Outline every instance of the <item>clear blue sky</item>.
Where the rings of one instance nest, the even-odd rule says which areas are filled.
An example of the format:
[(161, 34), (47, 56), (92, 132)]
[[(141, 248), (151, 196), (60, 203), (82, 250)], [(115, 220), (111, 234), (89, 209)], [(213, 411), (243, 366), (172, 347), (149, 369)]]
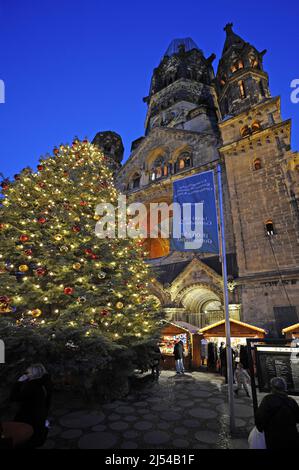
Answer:
[(223, 27), (229, 21), (233, 22), (236, 33), (260, 49), (268, 48), (265, 58), (265, 69), (269, 73), (272, 95), (281, 95), (283, 118), (293, 117), (292, 137), (293, 149), (299, 149), (299, 106), (290, 102), (290, 81), (299, 77), (299, 4), (298, 0), (253, 0), (242, 2), (238, 0), (187, 0), (183, 1), (173, 0), (132, 1), (109, 0), (0, 0), (0, 78), (6, 83), (6, 104), (0, 104), (0, 171), (7, 175), (12, 175), (28, 165), (35, 168), (38, 158), (63, 142), (71, 142), (74, 136), (93, 138), (98, 130), (113, 130), (122, 135), (127, 159), (129, 153), (131, 141), (143, 135), (146, 106), (141, 99), (148, 94), (151, 74), (173, 38), (191, 36), (208, 57), (213, 51), (217, 54), (216, 66), (221, 53), (225, 37)]

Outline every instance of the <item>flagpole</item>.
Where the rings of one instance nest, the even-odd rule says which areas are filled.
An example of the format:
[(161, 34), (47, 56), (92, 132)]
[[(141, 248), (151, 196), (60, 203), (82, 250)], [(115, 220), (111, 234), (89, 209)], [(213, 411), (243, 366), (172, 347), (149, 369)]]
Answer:
[(233, 379), (233, 372), (232, 355), (231, 340), (230, 327), (229, 314), (228, 299), (227, 276), (226, 250), (225, 237), (225, 228), (223, 208), (223, 196), (222, 192), (221, 169), (221, 164), (218, 162), (217, 167), (218, 183), (219, 205), (220, 222), (221, 244), (222, 273), (223, 279), (223, 292), (224, 298), (225, 320), (226, 342), (227, 377), (228, 385), (228, 396), (230, 420), (230, 431), (233, 432), (235, 431), (235, 415), (234, 402)]

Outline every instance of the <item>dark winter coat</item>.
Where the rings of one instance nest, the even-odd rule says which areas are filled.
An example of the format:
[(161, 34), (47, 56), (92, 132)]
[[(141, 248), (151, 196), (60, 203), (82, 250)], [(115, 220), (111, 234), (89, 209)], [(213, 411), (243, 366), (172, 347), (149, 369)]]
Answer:
[(175, 360), (183, 359), (184, 355), (184, 347), (182, 342), (181, 341), (175, 344), (173, 353), (175, 358)]
[(261, 432), (264, 431), (267, 449), (273, 450), (290, 449), (299, 449), (299, 435), (297, 430), (296, 423), (299, 423), (299, 406), (295, 400), (282, 393), (273, 393), (264, 397), (257, 411), (255, 420), (257, 429)]
[(11, 400), (19, 402), (20, 405), (15, 417), (14, 421), (26, 423), (32, 426), (34, 430), (34, 434), (32, 440), (32, 446), (38, 446), (42, 445), (46, 438), (47, 432), (45, 425), (46, 420), (48, 416), (51, 402), (52, 388), (51, 380), (48, 374), (45, 374), (42, 378), (23, 382), (17, 382), (12, 390), (11, 396)]

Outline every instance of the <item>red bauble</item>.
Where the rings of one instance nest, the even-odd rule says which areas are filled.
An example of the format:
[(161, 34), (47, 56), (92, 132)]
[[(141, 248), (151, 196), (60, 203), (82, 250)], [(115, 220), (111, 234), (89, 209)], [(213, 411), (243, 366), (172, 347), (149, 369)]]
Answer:
[(45, 183), (44, 182), (40, 182), (39, 184), (38, 182), (38, 186), (42, 188), (43, 188), (45, 187)]
[(66, 287), (65, 289), (64, 287), (64, 292), (66, 295), (70, 295), (73, 294), (74, 290), (72, 287)]
[(25, 242), (29, 240), (29, 236), (25, 234), (22, 234), (19, 238), (21, 242)]
[(85, 250), (85, 254), (90, 255), (94, 254), (93, 253), (91, 249), (85, 249), (84, 252)]
[(58, 148), (54, 148), (54, 150), (53, 151), (55, 155), (58, 155), (59, 153), (59, 149)]
[(91, 257), (91, 258), (95, 260), (96, 259), (98, 259), (98, 256), (96, 254), (92, 254)]
[(0, 299), (0, 304), (9, 304), (11, 301), (11, 299), (7, 296), (1, 296)]
[(5, 191), (9, 188), (9, 185), (6, 183), (1, 183), (1, 186), (4, 192)]
[(37, 167), (38, 171), (41, 171), (45, 168), (41, 165), (38, 165)]
[(88, 203), (85, 201), (80, 201), (79, 205), (80, 203), (80, 206), (86, 206)]
[(41, 267), (41, 268), (36, 269), (35, 273), (36, 273), (37, 276), (41, 277), (47, 274), (45, 273), (47, 272), (46, 269)]
[(33, 253), (34, 252), (30, 249), (26, 250), (24, 251), (26, 252), (24, 252), (26, 256), (31, 256)]
[(85, 138), (82, 142), (85, 144), (89, 143), (88, 142), (87, 138), (86, 140)]
[(5, 228), (5, 224), (1, 223), (0, 224), (0, 230), (4, 229)]
[(100, 315), (103, 316), (108, 316), (109, 315), (109, 311), (105, 309), (103, 309), (102, 311), (101, 309)]
[(75, 233), (77, 233), (81, 231), (81, 230), (80, 226), (76, 225), (77, 226), (73, 226), (72, 229)]
[(41, 224), (45, 224), (47, 221), (48, 220), (44, 217), (40, 217), (39, 219), (38, 217), (38, 223)]

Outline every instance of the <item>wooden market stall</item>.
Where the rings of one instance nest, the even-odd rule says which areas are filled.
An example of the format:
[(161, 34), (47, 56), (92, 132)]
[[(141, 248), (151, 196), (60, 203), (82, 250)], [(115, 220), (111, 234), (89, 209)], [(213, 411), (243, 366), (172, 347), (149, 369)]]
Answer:
[[(264, 338), (266, 334), (265, 330), (260, 328), (234, 319), (230, 319), (231, 338)], [(199, 331), (203, 336), (205, 338), (221, 338), (225, 342), (225, 319), (201, 329)]]
[(201, 336), (198, 331), (198, 327), (192, 325), (188, 323), (180, 321), (175, 321), (171, 322), (165, 321), (165, 325), (161, 333), (160, 348), (164, 358), (163, 369), (171, 369), (175, 370), (175, 361), (173, 353), (174, 346), (176, 339), (183, 340), (185, 356), (184, 363), (186, 369), (191, 370), (198, 369), (200, 366), (200, 342)]
[[(214, 370), (219, 370), (220, 366), (220, 352), (221, 344), (226, 343), (225, 320), (222, 320), (199, 330), (199, 332), (202, 336), (202, 343), (206, 342), (207, 344), (205, 358), (203, 356), (204, 349), (202, 347), (202, 362), (207, 364), (208, 368)], [(231, 345), (236, 354), (239, 358), (240, 362), (247, 366), (248, 360), (248, 356), (246, 342), (246, 338), (264, 338), (267, 332), (263, 329), (234, 319), (230, 319)]]
[(299, 338), (299, 323), (295, 324), (283, 329), (282, 332), (286, 339), (295, 339)]

